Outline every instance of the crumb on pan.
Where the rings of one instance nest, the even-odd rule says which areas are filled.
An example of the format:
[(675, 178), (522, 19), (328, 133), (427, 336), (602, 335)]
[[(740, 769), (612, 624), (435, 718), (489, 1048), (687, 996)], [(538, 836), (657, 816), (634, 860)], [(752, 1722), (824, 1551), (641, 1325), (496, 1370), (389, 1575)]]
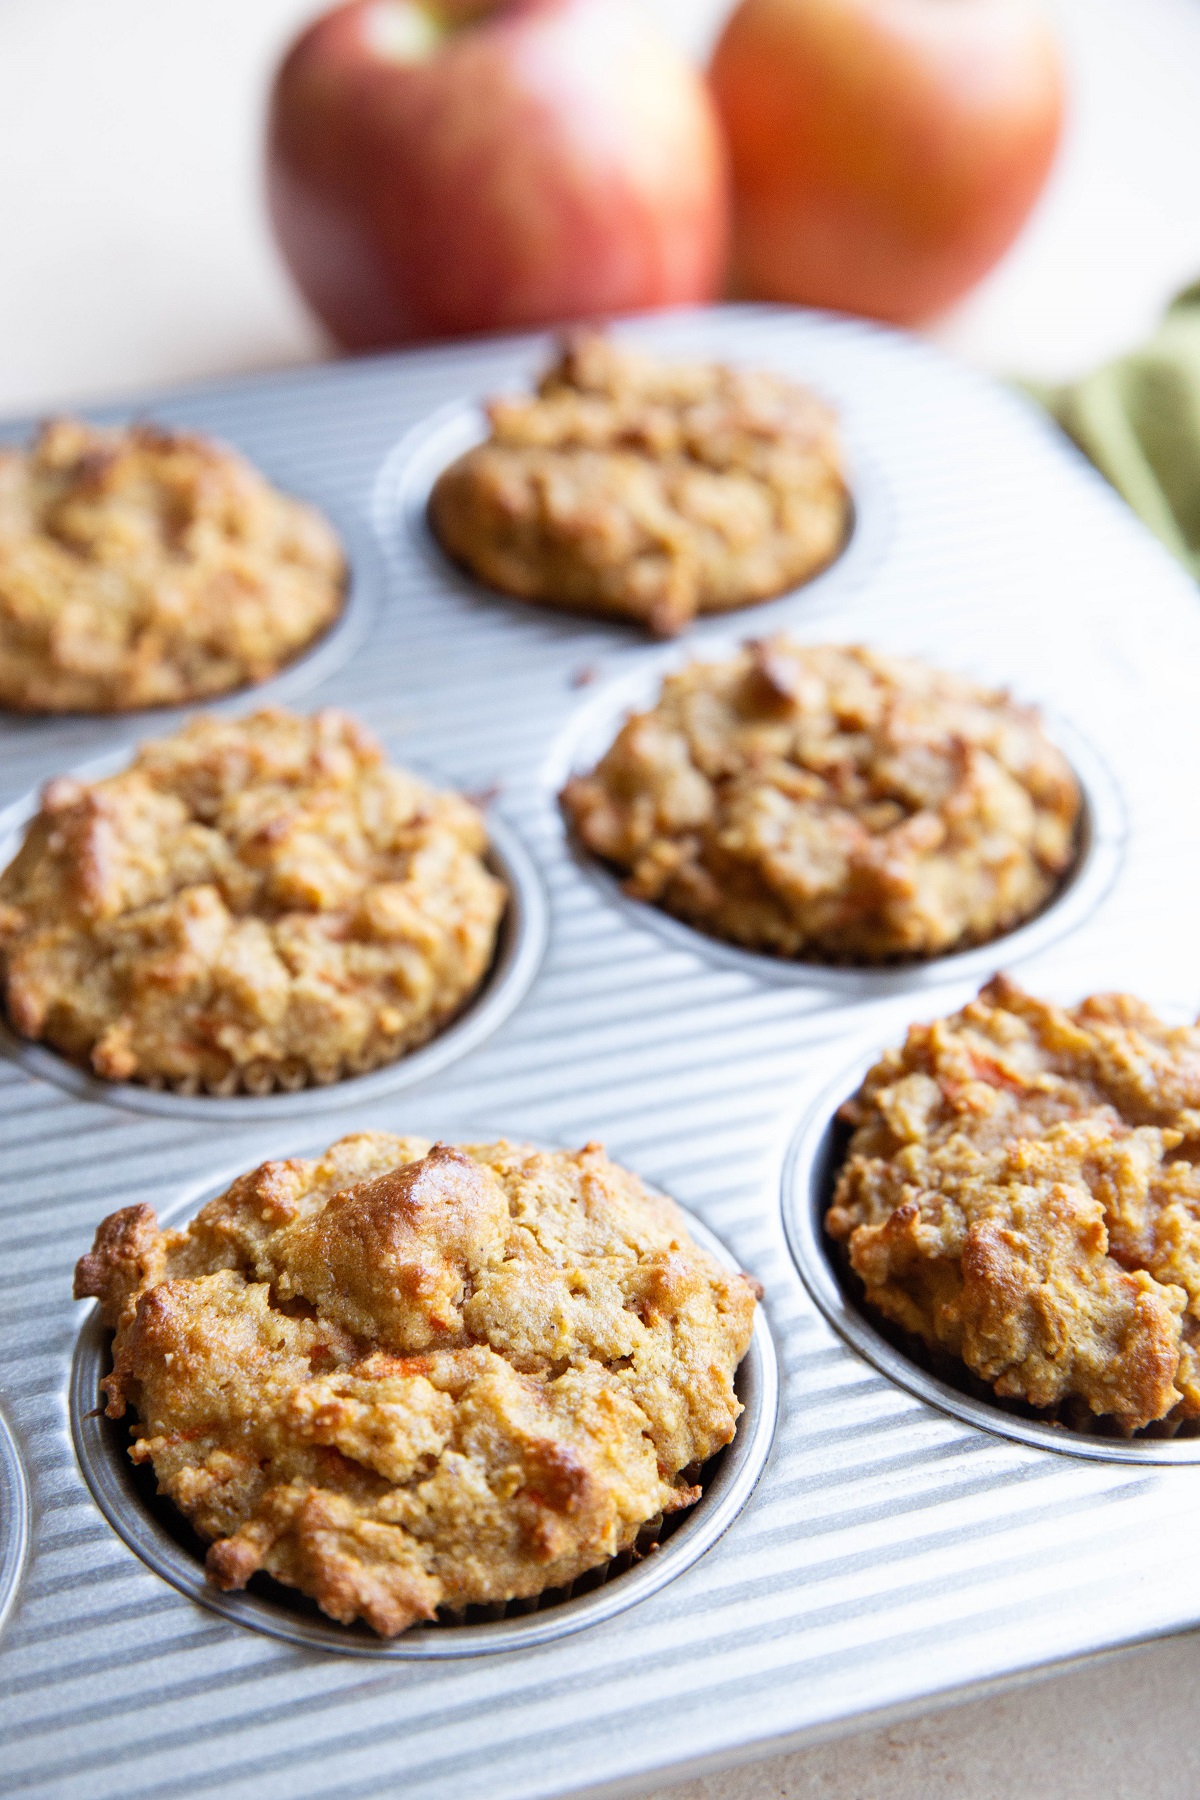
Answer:
[(842, 1113), (854, 1130), (825, 1222), (830, 1237), (845, 1245), (869, 1306), (935, 1350), (959, 1359), (1000, 1397), (1058, 1411), (1065, 1422), (1106, 1415), (1127, 1433), (1169, 1416), (1177, 1423), (1200, 1414), (1200, 1027), (1168, 1027), (1142, 1002), (1124, 994), (1101, 994), (1065, 1010), (1034, 998), (999, 976), (957, 1015), (910, 1029), (903, 1049), (886, 1052)]
[(732, 1377), (749, 1344), (755, 1301), (749, 1281), (727, 1272), (690, 1239), (681, 1212), (590, 1144), (574, 1155), (505, 1142), (455, 1147), (375, 1132), (340, 1139), (318, 1159), (267, 1163), (238, 1179), (183, 1231), (160, 1231), (149, 1207), (131, 1206), (105, 1220), (76, 1271), (75, 1297), (95, 1296), (115, 1333), (113, 1373), (102, 1383), (113, 1419), (134, 1408), (132, 1459), (152, 1462), (159, 1486), (209, 1543), (208, 1573), (220, 1588), (241, 1588), (260, 1569), (310, 1595), (333, 1618), (391, 1635), (446, 1608), (532, 1596), (563, 1585), (631, 1546), (647, 1520), (692, 1504), (700, 1492), (683, 1473), (731, 1441), (740, 1409)]
[(673, 635), (699, 614), (727, 611), (770, 598), (809, 579), (836, 556), (848, 533), (849, 507), (832, 412), (806, 388), (780, 376), (706, 363), (666, 363), (593, 334), (570, 339), (532, 397), (496, 400), (489, 406), (490, 437), (442, 472), (431, 495), (430, 514), (435, 533), (449, 553), (489, 586), (528, 601), (618, 615), (647, 625), (659, 635)]
[(186, 703), (268, 679), (329, 627), (343, 605), (346, 565), (335, 533), (316, 510), (278, 492), (240, 456), (206, 439), (144, 425), (102, 431), (69, 418), (46, 424), (29, 450), (0, 449), (0, 705), (17, 710), (110, 712)]
[(582, 845), (626, 874), (626, 890), (720, 939), (782, 957), (865, 964), (937, 955), (988, 940), (1028, 919), (1050, 899), (1076, 857), (1081, 798), (1072, 770), (1042, 731), (1036, 712), (994, 692), (913, 661), (880, 655), (860, 647), (804, 646), (778, 636), (749, 644), (727, 662), (691, 664), (666, 679), (652, 709), (631, 715), (594, 771), (570, 779), (561, 800)]
[(49, 784), (17, 856), (0, 877), (0, 957), (7, 1017), (20, 1035), (43, 1041), (106, 1080), (148, 1082), (193, 1092), (258, 1092), (329, 1082), (386, 1064), (428, 1039), (469, 1000), (490, 967), (507, 891), (485, 868), (486, 826), (475, 806), (386, 764), (381, 747), (347, 715), (329, 709), (308, 718), (266, 708), (242, 720), (201, 719), (139, 748), (128, 770), (90, 784), (63, 777)]

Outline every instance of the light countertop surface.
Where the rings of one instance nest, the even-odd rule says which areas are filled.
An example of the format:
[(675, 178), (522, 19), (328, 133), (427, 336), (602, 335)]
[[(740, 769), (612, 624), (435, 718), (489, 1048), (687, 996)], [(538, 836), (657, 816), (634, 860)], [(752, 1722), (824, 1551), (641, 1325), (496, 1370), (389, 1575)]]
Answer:
[[(139, 394), (179, 382), (311, 361), (332, 351), (292, 290), (271, 245), (259, 191), (259, 139), (265, 82), (286, 40), (320, 5), (304, 0), (2, 0), (0, 17), (0, 416)], [(1071, 114), (1060, 162), (1021, 240), (977, 292), (929, 331), (951, 353), (995, 372), (1065, 378), (1137, 341), (1175, 290), (1200, 273), (1200, 0), (1056, 0), (1071, 73)], [(1200, 1635), (1192, 1633), (845, 1739), (712, 1774), (671, 1790), (677, 1800), (885, 1800), (1144, 1800), (1200, 1793), (1200, 1747), (1191, 1728), (1200, 1681)], [(644, 0), (691, 50), (704, 52), (729, 0)]]

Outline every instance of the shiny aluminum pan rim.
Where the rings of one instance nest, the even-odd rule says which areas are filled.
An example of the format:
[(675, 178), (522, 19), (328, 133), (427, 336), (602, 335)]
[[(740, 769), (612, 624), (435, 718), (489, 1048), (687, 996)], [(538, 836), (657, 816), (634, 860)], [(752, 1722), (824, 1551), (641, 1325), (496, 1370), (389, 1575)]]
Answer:
[[(142, 1113), (249, 1125), (265, 1119), (305, 1117), (369, 1102), (430, 1078), (477, 1047), (510, 1016), (530, 986), (542, 961), (549, 935), (549, 908), (541, 875), (516, 831), (493, 811), (487, 815), (489, 848), (484, 860), (509, 891), (509, 902), (501, 923), (493, 963), (475, 995), (461, 1012), (423, 1045), (379, 1069), (322, 1086), (311, 1085), (289, 1093), (223, 1096), (184, 1094), (137, 1084), (106, 1081), (75, 1065), (48, 1046), (24, 1040), (11, 1029), (0, 1010), (0, 1051), (32, 1075), (51, 1081), (78, 1099), (99, 1102)], [(22, 828), (38, 810), (40, 796), (34, 791), (0, 813), (0, 868), (6, 868), (19, 847)], [(131, 753), (127, 749), (81, 764), (67, 773), (81, 781), (96, 781), (127, 767)], [(422, 767), (413, 770), (439, 786), (450, 786)]]
[(567, 851), (580, 871), (634, 923), (652, 930), (672, 946), (770, 984), (828, 991), (850, 1001), (879, 999), (966, 980), (978, 980), (1035, 954), (1082, 924), (1100, 905), (1117, 879), (1129, 834), (1123, 795), (1105, 761), (1069, 720), (1039, 705), (1045, 734), (1070, 763), (1082, 795), (1079, 852), (1074, 866), (1054, 896), (1030, 920), (982, 944), (949, 954), (878, 967), (841, 965), (780, 958), (744, 949), (708, 934), (656, 906), (626, 895), (619, 876), (584, 848), (565, 819), (558, 797), (570, 776), (589, 773), (610, 746), (627, 712), (652, 703), (664, 677), (693, 660), (723, 660), (736, 654), (744, 640), (738, 638), (673, 647), (616, 678), (584, 704), (553, 747), (542, 774), (543, 796)]
[(0, 1413), (0, 1626), (1, 1628), (19, 1588), (28, 1549), (30, 1510), (28, 1488), (23, 1467), (9, 1427)]
[(784, 1229), (791, 1255), (808, 1292), (832, 1328), (883, 1376), (928, 1404), (984, 1432), (1065, 1456), (1132, 1465), (1194, 1464), (1200, 1462), (1200, 1439), (1123, 1439), (1105, 1438), (1021, 1417), (967, 1395), (927, 1371), (891, 1344), (845, 1292), (826, 1247), (823, 1221), (830, 1194), (836, 1118), (839, 1107), (857, 1091), (866, 1073), (896, 1040), (888, 1039), (861, 1053), (810, 1105), (793, 1135), (784, 1160), (781, 1195)]
[[(780, 1378), (773, 1339), (761, 1304), (756, 1308), (751, 1344), (737, 1374), (736, 1389), (744, 1407), (733, 1438), (699, 1500), (675, 1531), (641, 1562), (591, 1591), (538, 1612), (487, 1623), (414, 1628), (393, 1640), (376, 1639), (331, 1621), (306, 1619), (249, 1592), (223, 1593), (207, 1581), (203, 1568), (143, 1506), (134, 1486), (127, 1457), (115, 1449), (96, 1412), (99, 1380), (109, 1364), (110, 1333), (94, 1305), (82, 1325), (71, 1366), (69, 1389), (70, 1428), (80, 1469), (95, 1502), (115, 1532), (144, 1563), (183, 1594), (231, 1622), (306, 1648), (382, 1660), (450, 1659), (527, 1648), (553, 1641), (608, 1619), (649, 1597), (692, 1565), (722, 1536), (749, 1500), (767, 1460), (775, 1431)], [(693, 1238), (728, 1269), (740, 1267), (718, 1238), (683, 1208)]]
[[(372, 510), (378, 540), (386, 557), (392, 557), (403, 540), (442, 582), (467, 598), (512, 604), (525, 612), (552, 613), (588, 626), (604, 625), (646, 636), (645, 626), (620, 617), (526, 601), (488, 585), (453, 561), (438, 541), (427, 515), (433, 485), (446, 466), (487, 438), (487, 420), (478, 402), (460, 398), (444, 405), (408, 431), (388, 455), (378, 476)], [(707, 627), (727, 631), (730, 618), (744, 616), (760, 629), (771, 622), (762, 618), (763, 609), (802, 606), (805, 619), (836, 610), (848, 588), (856, 586), (880, 563), (892, 531), (892, 512), (883, 478), (871, 459), (856, 449), (845, 457), (850, 509), (847, 534), (838, 553), (810, 578), (783, 592), (729, 613), (699, 616), (684, 635), (699, 640)]]

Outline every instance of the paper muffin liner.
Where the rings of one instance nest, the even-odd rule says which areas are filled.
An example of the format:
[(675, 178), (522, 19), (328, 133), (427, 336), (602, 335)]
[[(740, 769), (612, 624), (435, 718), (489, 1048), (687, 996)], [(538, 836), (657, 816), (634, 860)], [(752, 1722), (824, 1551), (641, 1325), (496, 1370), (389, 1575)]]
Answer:
[[(15, 1033), (0, 1009), (0, 1015), (15, 1045), (40, 1051), (114, 1094), (129, 1091), (174, 1096), (183, 1099), (260, 1099), (278, 1095), (292, 1095), (317, 1089), (326, 1090), (344, 1082), (391, 1068), (439, 1038), (474, 1008), (487, 992), (497, 974), (505, 922), (502, 915), (495, 951), (487, 969), (456, 1007), (424, 1020), (390, 1049), (341, 1060), (334, 1068), (316, 1068), (295, 1057), (276, 1064), (259, 1059), (231, 1069), (217, 1080), (206, 1080), (197, 1075), (174, 1078), (158, 1073), (145, 1076), (134, 1074), (117, 1081), (101, 1076), (83, 1059), (71, 1058), (47, 1039), (28, 1039)], [(506, 915), (513, 902), (511, 888)]]
[[(185, 1098), (204, 1096), (215, 1098), (246, 1097), (261, 1098), (276, 1094), (291, 1094), (314, 1088), (326, 1088), (388, 1067), (429, 1043), (470, 1009), (488, 986), (496, 969), (495, 952), (486, 970), (457, 1007), (422, 1021), (393, 1048), (380, 1053), (343, 1059), (334, 1069), (317, 1069), (297, 1058), (274, 1064), (259, 1059), (231, 1069), (218, 1080), (205, 1081), (198, 1075), (176, 1078), (158, 1074), (141, 1077), (135, 1074), (124, 1079), (130, 1085), (153, 1093), (168, 1093)], [(95, 1073), (86, 1063), (63, 1058), (89, 1076)], [(35, 1040), (57, 1056), (64, 1054), (44, 1040)]]
[(128, 1079), (150, 1091), (169, 1092), (182, 1097), (205, 1095), (216, 1098), (240, 1096), (260, 1098), (277, 1093), (297, 1093), (309, 1088), (326, 1088), (391, 1065), (435, 1038), (469, 1008), (490, 980), (495, 959), (461, 1003), (451, 1011), (430, 1018), (401, 1040), (397, 1048), (378, 1054), (343, 1059), (334, 1069), (316, 1069), (296, 1058), (275, 1065), (259, 1060), (232, 1069), (217, 1081), (206, 1082), (197, 1076), (172, 1079), (162, 1076)]

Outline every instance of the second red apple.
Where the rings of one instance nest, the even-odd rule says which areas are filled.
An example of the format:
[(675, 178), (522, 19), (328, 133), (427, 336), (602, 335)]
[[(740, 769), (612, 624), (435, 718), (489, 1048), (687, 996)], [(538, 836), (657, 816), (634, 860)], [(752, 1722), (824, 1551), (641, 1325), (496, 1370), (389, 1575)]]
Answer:
[(730, 144), (733, 180), (735, 285), (748, 296), (828, 307), (904, 323), (916, 323), (952, 303), (982, 277), (1013, 241), (1044, 183), (1059, 139), (1063, 106), (1062, 70), (1054, 32), (1040, 0), (740, 0), (718, 44), (711, 71), (714, 92)]

